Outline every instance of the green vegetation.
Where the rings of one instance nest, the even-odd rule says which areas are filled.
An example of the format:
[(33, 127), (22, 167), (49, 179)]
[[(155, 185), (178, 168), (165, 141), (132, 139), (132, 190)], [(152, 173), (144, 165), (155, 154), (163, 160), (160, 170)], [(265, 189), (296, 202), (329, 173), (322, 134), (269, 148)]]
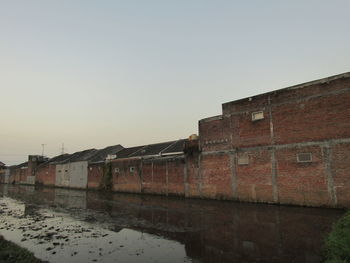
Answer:
[(42, 261), (34, 257), (33, 253), (32, 253), (25, 249), (20, 247), (9, 241), (4, 240), (0, 235), (0, 262), (6, 262), (13, 263), (11, 262), (22, 263), (27, 263), (32, 262), (37, 263), (42, 262)]
[(106, 163), (103, 168), (103, 177), (100, 184), (100, 190), (111, 190), (112, 188), (112, 175), (112, 167), (111, 163)]
[(326, 240), (325, 255), (325, 263), (350, 263), (350, 210), (333, 226), (333, 229)]

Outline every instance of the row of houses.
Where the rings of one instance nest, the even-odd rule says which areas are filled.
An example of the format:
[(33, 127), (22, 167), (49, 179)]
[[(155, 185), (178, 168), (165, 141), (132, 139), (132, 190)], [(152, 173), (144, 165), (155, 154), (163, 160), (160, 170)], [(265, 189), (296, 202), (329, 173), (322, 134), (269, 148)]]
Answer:
[(85, 188), (104, 188), (120, 192), (144, 193), (190, 197), (315, 206), (340, 207), (350, 207), (350, 72), (326, 78), (223, 104), (222, 114), (200, 120), (198, 124), (198, 134), (186, 139), (128, 148), (118, 145), (99, 150), (94, 149), (55, 157), (48, 160), (40, 156), (29, 156), (28, 162), (7, 169), (7, 182), (50, 185), (60, 187)]
[[(184, 148), (186, 140), (181, 139), (162, 143), (125, 148), (120, 145), (110, 146), (100, 150), (94, 149), (90, 149), (70, 154), (63, 154), (49, 159), (45, 157), (37, 155), (30, 155), (27, 162), (4, 169), (4, 176), (1, 177), (3, 183), (38, 185), (72, 188), (87, 189), (96, 189), (104, 187), (117, 191), (132, 192), (143, 192), (144, 188), (151, 187), (157, 190), (157, 177), (162, 178), (169, 177), (169, 170), (165, 169), (165, 173), (157, 168), (159, 165), (168, 166), (176, 166), (178, 162), (185, 163), (185, 157)], [(152, 168), (147, 172), (142, 172), (142, 166), (146, 167), (148, 163), (152, 163)], [(106, 177), (110, 176), (106, 186)], [(149, 177), (150, 181), (145, 179)], [(164, 191), (158, 191), (160, 194)]]

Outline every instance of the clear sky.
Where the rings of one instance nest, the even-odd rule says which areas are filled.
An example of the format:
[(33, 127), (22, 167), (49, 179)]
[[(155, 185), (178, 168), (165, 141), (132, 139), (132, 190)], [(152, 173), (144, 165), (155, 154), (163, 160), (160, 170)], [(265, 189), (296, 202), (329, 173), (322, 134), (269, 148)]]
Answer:
[(197, 131), (198, 120), (220, 114), (222, 103), (316, 79), (350, 71), (350, 1), (332, 0), (255, 1), (211, 0), (62, 0), (1, 0), (0, 5), (0, 160), (9, 165), (25, 161), (28, 154), (41, 154), (41, 144), (45, 142), (45, 153), (51, 157), (58, 154), (63, 142), (68, 153), (89, 148), (101, 148), (120, 143), (125, 147), (185, 138)]

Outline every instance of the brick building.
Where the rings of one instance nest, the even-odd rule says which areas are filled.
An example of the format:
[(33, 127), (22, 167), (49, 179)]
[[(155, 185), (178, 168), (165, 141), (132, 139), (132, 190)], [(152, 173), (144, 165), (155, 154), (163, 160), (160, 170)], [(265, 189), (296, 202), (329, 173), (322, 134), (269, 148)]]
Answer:
[(6, 165), (4, 163), (0, 161), (0, 183), (5, 183), (6, 180), (5, 179)]
[(98, 188), (100, 185), (103, 175), (103, 171), (106, 160), (108, 160), (116, 158), (116, 154), (122, 150), (125, 149), (120, 145), (115, 145), (113, 146), (109, 146), (96, 152), (96, 153), (93, 157), (89, 159), (88, 168), (88, 179), (87, 188), (94, 189)]
[(201, 153), (198, 160), (199, 178), (195, 194), (202, 197), (215, 198), (236, 199), (246, 201), (250, 201), (305, 205), (344, 206), (350, 207), (350, 72), (248, 98), (223, 104), (221, 115), (199, 121), (199, 133)]
[(106, 159), (116, 158), (108, 162), (108, 168), (111, 175), (111, 187), (113, 191), (170, 195), (190, 197), (316, 206), (339, 207), (350, 207), (350, 72), (223, 104), (221, 115), (199, 120), (199, 137), (191, 136), (189, 140), (181, 140), (122, 149), (106, 148), (102, 150), (89, 150), (73, 154), (54, 164), (55, 170), (49, 163), (35, 167), (28, 162), (11, 169), (10, 182), (27, 181), (28, 169), (37, 173), (37, 182), (65, 187), (98, 188), (104, 180), (103, 170), (107, 168)]
[(69, 154), (61, 154), (63, 155), (56, 156), (50, 159), (46, 162), (42, 164), (38, 167), (38, 171), (36, 175), (36, 184), (50, 186), (55, 186), (56, 180), (56, 165), (68, 160), (71, 155)]
[(91, 167), (103, 165), (108, 155), (114, 154), (124, 148), (120, 145), (113, 145), (99, 150), (93, 149), (72, 153), (74, 154), (63, 154), (52, 158), (40, 165), (36, 174), (36, 183), (39, 184), (49, 186), (55, 186), (73, 188), (86, 188), (93, 185), (93, 179), (90, 175), (92, 171)]
[(173, 141), (129, 148), (125, 148), (116, 154), (116, 159), (111, 161), (112, 177), (112, 187), (113, 191), (126, 192), (147, 193), (169, 195), (185, 195), (184, 175), (185, 163), (184, 145), (186, 140)]

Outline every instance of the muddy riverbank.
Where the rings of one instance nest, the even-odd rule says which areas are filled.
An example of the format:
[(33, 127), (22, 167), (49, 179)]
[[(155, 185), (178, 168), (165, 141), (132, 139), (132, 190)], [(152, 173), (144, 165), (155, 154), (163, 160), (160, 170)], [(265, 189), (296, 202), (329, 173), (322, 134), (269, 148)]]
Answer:
[(341, 217), (344, 212), (340, 210), (247, 204), (200, 200), (187, 200), (172, 198), (123, 194), (102, 194), (94, 192), (49, 188), (36, 188), (29, 186), (0, 185), (0, 233), (7, 239), (33, 252), (36, 257), (49, 262), (319, 262), (324, 239), (331, 230), (332, 223)]
[(42, 261), (34, 257), (33, 253), (32, 253), (25, 249), (11, 242), (6, 240), (1, 236), (0, 237), (0, 262), (15, 263), (20, 262), (24, 262), (41, 263)]

